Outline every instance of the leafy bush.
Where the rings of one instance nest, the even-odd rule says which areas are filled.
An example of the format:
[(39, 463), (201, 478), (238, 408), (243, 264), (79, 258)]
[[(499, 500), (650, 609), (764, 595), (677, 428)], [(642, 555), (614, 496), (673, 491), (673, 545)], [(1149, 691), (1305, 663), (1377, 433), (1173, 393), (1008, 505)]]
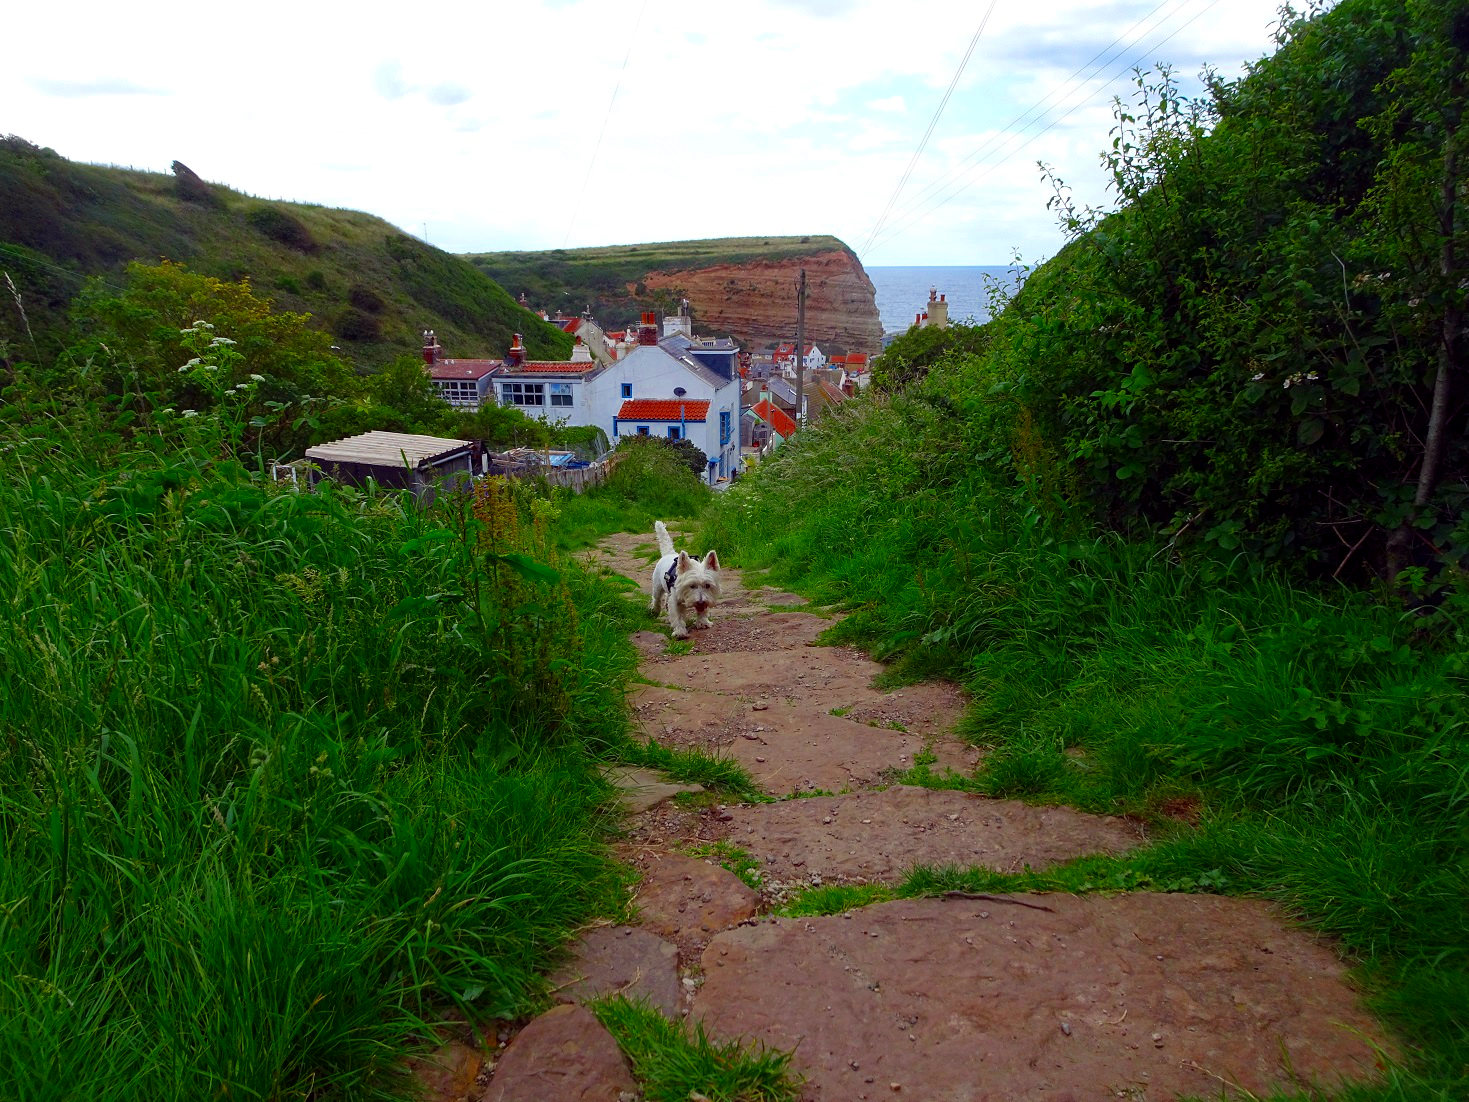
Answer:
[(1153, 82), (1140, 78), (1135, 104), (1119, 105), (1112, 152), (1106, 157), (1122, 208), (1108, 216), (1075, 211), (1062, 188), (1056, 204), (1075, 241), (1027, 282), (1013, 308), (989, 327), (992, 353), (963, 376), (980, 401), (1000, 387), (1065, 461), (1099, 516), (1120, 528), (1135, 524), (1228, 553), (1238, 549), (1322, 577), (1394, 576), (1413, 564), (1469, 562), (1466, 405), (1445, 400), (1448, 376), (1462, 373), (1464, 257), (1469, 256), (1462, 192), (1449, 186), (1465, 102), (1463, 4), (1347, 0), (1317, 18), (1285, 21), (1278, 53), (1235, 84), (1215, 83), (1208, 101), (1184, 100), (1166, 70)]
[(374, 341), (381, 337), (381, 321), (373, 315), (355, 307), (349, 307), (339, 313), (334, 324), (335, 333), (339, 338), (350, 341)]
[(298, 218), (280, 206), (260, 204), (250, 208), (245, 215), (246, 222), (265, 236), (278, 243), (304, 253), (314, 253), (320, 248), (307, 226)]

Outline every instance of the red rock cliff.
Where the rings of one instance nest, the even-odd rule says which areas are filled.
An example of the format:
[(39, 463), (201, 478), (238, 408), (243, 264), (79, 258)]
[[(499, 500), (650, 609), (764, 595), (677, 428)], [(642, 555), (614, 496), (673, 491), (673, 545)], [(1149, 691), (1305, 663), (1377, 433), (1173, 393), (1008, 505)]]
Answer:
[(807, 274), (805, 338), (829, 352), (831, 347), (874, 355), (881, 350), (882, 329), (872, 284), (856, 256), (843, 250), (832, 250), (803, 257), (683, 270), (649, 272), (641, 281), (650, 289), (680, 290), (690, 301), (698, 332), (728, 332), (746, 348), (757, 349), (769, 343), (794, 341), (797, 309), (796, 300), (799, 271), (804, 268)]

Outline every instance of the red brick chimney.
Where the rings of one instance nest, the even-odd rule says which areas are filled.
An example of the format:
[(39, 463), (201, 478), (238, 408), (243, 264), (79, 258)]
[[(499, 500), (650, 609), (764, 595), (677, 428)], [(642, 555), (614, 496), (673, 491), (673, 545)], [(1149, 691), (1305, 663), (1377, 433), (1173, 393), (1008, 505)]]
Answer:
[(649, 311), (642, 312), (637, 341), (638, 345), (656, 345), (658, 342), (656, 313)]
[(525, 363), (525, 351), (522, 334), (514, 333), (512, 345), (507, 354), (505, 362), (508, 366), (515, 367)]
[(438, 361), (441, 350), (433, 330), (424, 330), (422, 334), (423, 340), (422, 354), (425, 364), (432, 365)]

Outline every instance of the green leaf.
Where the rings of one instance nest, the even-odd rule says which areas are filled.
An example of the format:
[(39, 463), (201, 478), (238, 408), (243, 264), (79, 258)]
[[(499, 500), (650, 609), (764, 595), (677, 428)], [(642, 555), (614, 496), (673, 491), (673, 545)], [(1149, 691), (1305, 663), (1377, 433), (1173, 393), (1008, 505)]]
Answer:
[(1305, 447), (1316, 443), (1322, 438), (1325, 428), (1325, 424), (1320, 418), (1311, 418), (1299, 423), (1297, 435), (1298, 443)]
[(420, 536), (406, 542), (399, 547), (399, 554), (410, 554), (418, 552), (435, 542), (455, 538), (455, 533), (448, 529), (433, 529)]
[(522, 576), (530, 580), (542, 583), (555, 583), (560, 581), (560, 573), (549, 566), (525, 555), (516, 553), (492, 554), (487, 558), (503, 563)]

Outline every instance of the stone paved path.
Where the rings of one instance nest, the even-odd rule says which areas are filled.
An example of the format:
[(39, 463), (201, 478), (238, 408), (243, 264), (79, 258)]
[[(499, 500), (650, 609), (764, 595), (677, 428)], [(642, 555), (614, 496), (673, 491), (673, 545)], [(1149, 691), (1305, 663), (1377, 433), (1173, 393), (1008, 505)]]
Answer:
[[(713, 625), (677, 649), (652, 621), (636, 637), (647, 684), (631, 693), (632, 712), (643, 733), (669, 746), (702, 748), (734, 757), (776, 801), (725, 807), (706, 797), (677, 801), (648, 775), (629, 775), (629, 829), (621, 854), (644, 874), (636, 900), (640, 926), (591, 929), (553, 982), (568, 1003), (609, 990), (644, 996), (671, 1015), (700, 1020), (718, 1038), (747, 1037), (793, 1051), (808, 1102), (903, 1098), (948, 1102), (988, 1099), (1172, 1099), (1183, 1093), (1262, 1092), (1292, 1084), (1371, 1076), (1381, 1031), (1361, 1009), (1334, 954), (1259, 901), (1196, 895), (1009, 895), (894, 901), (823, 918), (765, 918), (771, 904), (813, 884), (896, 882), (916, 864), (1039, 869), (1083, 854), (1120, 852), (1146, 841), (1136, 825), (1122, 820), (892, 783), (921, 753), (936, 771), (972, 772), (980, 756), (951, 733), (965, 703), (954, 685), (921, 685), (883, 692), (872, 685), (880, 666), (855, 650), (813, 645), (830, 621), (789, 593), (743, 585), (738, 571), (726, 569)], [(654, 553), (652, 536), (624, 535), (604, 541), (595, 559), (643, 587)], [(758, 866), (758, 892), (702, 854), (738, 847)], [(494, 1097), (518, 1097), (497, 1072)]]

